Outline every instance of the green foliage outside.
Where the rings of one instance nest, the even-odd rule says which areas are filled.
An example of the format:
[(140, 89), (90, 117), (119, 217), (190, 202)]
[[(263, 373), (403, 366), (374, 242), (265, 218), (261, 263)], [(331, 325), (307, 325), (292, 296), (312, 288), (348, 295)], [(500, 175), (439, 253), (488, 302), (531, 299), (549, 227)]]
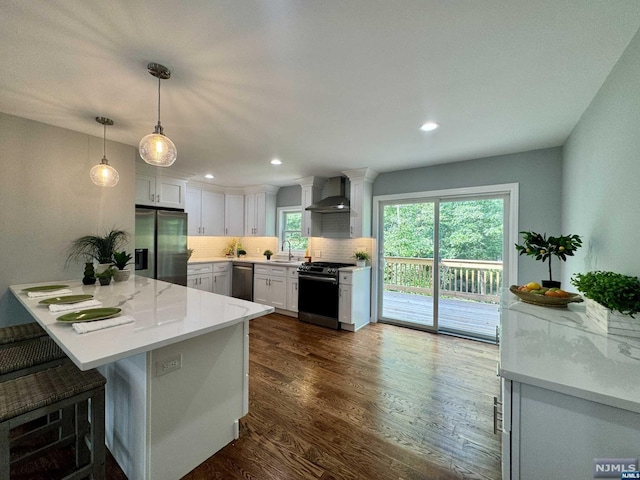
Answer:
[[(301, 236), (302, 224), (302, 212), (286, 212), (284, 215), (284, 223), (283, 240), (287, 240), (290, 242), (292, 250), (298, 250), (302, 251), (306, 249), (308, 238)], [(288, 251), (288, 244), (283, 248)]]
[[(501, 261), (503, 243), (503, 203), (501, 199), (444, 202), (440, 204), (440, 259), (488, 260)], [(398, 205), (388, 205), (384, 207), (384, 256), (420, 258), (433, 258), (434, 254), (433, 236), (434, 218), (434, 205), (430, 203), (414, 203)]]

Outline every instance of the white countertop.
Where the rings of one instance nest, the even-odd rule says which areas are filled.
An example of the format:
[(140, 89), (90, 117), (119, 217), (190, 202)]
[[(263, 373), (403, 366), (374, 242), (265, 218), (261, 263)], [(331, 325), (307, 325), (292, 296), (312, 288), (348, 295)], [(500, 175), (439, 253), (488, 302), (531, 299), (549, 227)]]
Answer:
[(208, 257), (210, 258), (198, 259), (190, 259), (188, 263), (189, 265), (194, 264), (211, 263), (215, 263), (229, 261), (233, 262), (265, 264), (292, 267), (296, 267), (302, 264), (304, 261), (294, 260), (290, 261), (276, 260), (273, 259), (268, 261), (263, 257)]
[(523, 303), (505, 288), (501, 306), (500, 373), (505, 378), (620, 408), (640, 413), (640, 339), (607, 334), (586, 317), (584, 304), (571, 304), (566, 308), (544, 307)]
[[(127, 282), (112, 282), (107, 286), (94, 285), (85, 287), (80, 281), (64, 281), (10, 286), (10, 290), (47, 332), (61, 347), (80, 369), (86, 370), (137, 354), (175, 343), (273, 312), (273, 307), (133, 275)], [(91, 294), (103, 303), (102, 307), (117, 307), (122, 309), (122, 315), (132, 316), (135, 322), (84, 334), (75, 333), (70, 323), (57, 322), (55, 318), (67, 312), (51, 314), (47, 307), (38, 303), (45, 297), (30, 299), (21, 289), (46, 284), (68, 284), (74, 294)]]

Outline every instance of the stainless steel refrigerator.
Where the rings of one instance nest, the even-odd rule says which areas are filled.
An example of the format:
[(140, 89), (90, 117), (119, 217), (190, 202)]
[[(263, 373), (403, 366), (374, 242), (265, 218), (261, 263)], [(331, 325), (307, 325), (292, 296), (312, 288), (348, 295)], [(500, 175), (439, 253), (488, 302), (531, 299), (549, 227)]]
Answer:
[(136, 207), (135, 228), (135, 265), (136, 275), (143, 276), (172, 283), (186, 286), (187, 280), (187, 262), (188, 258), (187, 245), (187, 214), (179, 211), (163, 210), (148, 208)]

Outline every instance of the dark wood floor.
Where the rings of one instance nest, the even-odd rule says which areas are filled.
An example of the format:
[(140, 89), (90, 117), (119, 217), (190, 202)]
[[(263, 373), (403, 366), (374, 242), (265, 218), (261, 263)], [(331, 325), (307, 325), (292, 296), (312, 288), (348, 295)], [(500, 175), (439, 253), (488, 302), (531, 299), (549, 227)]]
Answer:
[[(380, 324), (370, 325), (355, 333), (331, 330), (302, 323), (290, 317), (273, 314), (251, 321), (250, 334), (250, 413), (241, 420), (241, 436), (187, 475), (186, 480), (217, 479), (293, 480), (308, 479), (335, 480), (342, 479), (393, 480), (442, 479), (500, 479), (500, 442), (492, 432), (492, 397), (498, 394), (498, 379), (494, 376), (498, 347), (489, 344)], [(107, 466), (107, 478), (111, 480), (125, 479), (111, 458)]]

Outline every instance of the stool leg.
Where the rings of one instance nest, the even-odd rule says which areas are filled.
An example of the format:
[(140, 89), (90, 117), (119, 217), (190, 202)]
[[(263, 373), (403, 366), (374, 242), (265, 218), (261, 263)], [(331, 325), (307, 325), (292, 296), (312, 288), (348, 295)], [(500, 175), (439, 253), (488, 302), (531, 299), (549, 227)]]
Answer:
[(105, 480), (105, 463), (106, 459), (105, 434), (105, 390), (103, 386), (102, 388), (96, 390), (94, 395), (91, 398), (91, 440), (93, 459), (93, 480)]
[(10, 440), (9, 433), (10, 435), (9, 421), (0, 424), (0, 479), (10, 479)]
[(84, 400), (75, 404), (75, 442), (76, 466), (79, 467), (86, 465), (90, 462), (90, 451), (85, 440), (85, 435), (89, 432), (88, 417), (88, 401)]

